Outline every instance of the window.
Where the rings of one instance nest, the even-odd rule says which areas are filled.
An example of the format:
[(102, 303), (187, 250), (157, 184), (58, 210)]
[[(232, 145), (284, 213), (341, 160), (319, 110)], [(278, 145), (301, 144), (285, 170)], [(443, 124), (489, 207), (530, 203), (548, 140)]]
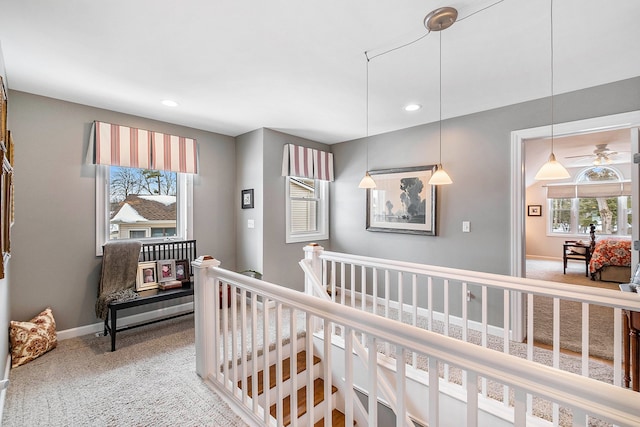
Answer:
[(192, 238), (192, 178), (191, 174), (103, 165), (98, 165), (96, 173), (96, 255), (102, 255), (102, 247), (108, 240), (135, 239), (142, 239), (148, 242), (170, 239), (187, 239)]
[(286, 180), (286, 243), (303, 242), (314, 240), (328, 240), (328, 181), (288, 176)]
[(630, 182), (622, 180), (621, 175), (611, 167), (596, 166), (586, 169), (579, 174), (574, 184), (549, 185), (547, 190), (550, 234), (589, 234), (589, 224), (595, 224), (597, 233), (607, 235), (631, 235), (631, 207)]

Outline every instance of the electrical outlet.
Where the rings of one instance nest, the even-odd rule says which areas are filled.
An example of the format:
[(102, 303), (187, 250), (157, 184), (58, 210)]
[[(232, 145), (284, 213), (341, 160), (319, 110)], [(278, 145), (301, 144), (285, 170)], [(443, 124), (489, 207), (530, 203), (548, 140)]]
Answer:
[(463, 221), (462, 224), (462, 231), (465, 232), (470, 232), (470, 222), (468, 221)]
[(247, 223), (247, 227), (250, 229), (256, 228), (255, 227), (255, 223), (253, 219), (249, 219)]

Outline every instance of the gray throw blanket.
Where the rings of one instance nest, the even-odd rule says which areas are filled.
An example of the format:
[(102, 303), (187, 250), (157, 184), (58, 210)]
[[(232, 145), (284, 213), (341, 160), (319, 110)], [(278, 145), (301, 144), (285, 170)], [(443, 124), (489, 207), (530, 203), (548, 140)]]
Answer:
[(99, 285), (98, 299), (95, 306), (96, 316), (105, 321), (108, 313), (108, 304), (115, 301), (124, 301), (132, 299), (138, 296), (134, 289), (135, 288), (138, 264), (141, 246), (141, 242), (128, 240), (126, 241), (115, 241), (106, 243), (103, 248), (103, 256), (101, 274)]

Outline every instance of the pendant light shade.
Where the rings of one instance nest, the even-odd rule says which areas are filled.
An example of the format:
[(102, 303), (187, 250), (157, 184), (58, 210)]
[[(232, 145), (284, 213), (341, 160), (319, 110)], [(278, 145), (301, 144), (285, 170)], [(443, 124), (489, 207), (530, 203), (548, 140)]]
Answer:
[(370, 175), (368, 171), (367, 171), (365, 175), (360, 182), (358, 186), (360, 188), (367, 189), (376, 187), (376, 183)]
[(565, 179), (570, 177), (569, 173), (561, 163), (557, 161), (553, 150), (554, 146), (554, 61), (553, 38), (553, 0), (551, 0), (550, 15), (551, 49), (550, 47), (551, 57), (550, 65), (551, 63), (551, 152), (548, 160), (538, 171), (534, 178), (536, 180), (552, 180)]
[(557, 161), (553, 152), (552, 152), (549, 157), (548, 161), (541, 167), (535, 176), (535, 180), (548, 180), (565, 179), (570, 177), (569, 173), (563, 165)]
[(443, 169), (441, 164), (438, 165), (434, 174), (433, 174), (428, 182), (429, 185), (441, 185), (452, 184), (452, 180), (444, 169)]

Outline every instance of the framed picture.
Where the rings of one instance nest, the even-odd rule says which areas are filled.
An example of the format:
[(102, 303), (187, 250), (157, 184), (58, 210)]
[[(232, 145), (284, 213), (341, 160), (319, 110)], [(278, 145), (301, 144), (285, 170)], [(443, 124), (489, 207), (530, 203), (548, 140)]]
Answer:
[(190, 282), (190, 272), (188, 260), (175, 260), (175, 279), (184, 282)]
[(542, 206), (540, 205), (528, 205), (528, 216), (542, 216)]
[(136, 284), (136, 291), (139, 291), (151, 289), (156, 289), (158, 286), (156, 266), (156, 261), (149, 261), (147, 262), (142, 262), (138, 263), (138, 268)]
[(436, 235), (436, 187), (427, 183), (435, 171), (436, 165), (368, 171), (376, 184), (375, 188), (367, 189), (366, 230), (371, 231), (431, 235)]
[(242, 190), (241, 197), (242, 205), (241, 203), (242, 209), (244, 209), (254, 208), (254, 190), (252, 189), (244, 189), (246, 190)]
[(176, 267), (175, 260), (172, 259), (168, 260), (157, 260), (158, 278), (158, 282), (162, 283), (163, 282), (171, 281), (176, 280)]

